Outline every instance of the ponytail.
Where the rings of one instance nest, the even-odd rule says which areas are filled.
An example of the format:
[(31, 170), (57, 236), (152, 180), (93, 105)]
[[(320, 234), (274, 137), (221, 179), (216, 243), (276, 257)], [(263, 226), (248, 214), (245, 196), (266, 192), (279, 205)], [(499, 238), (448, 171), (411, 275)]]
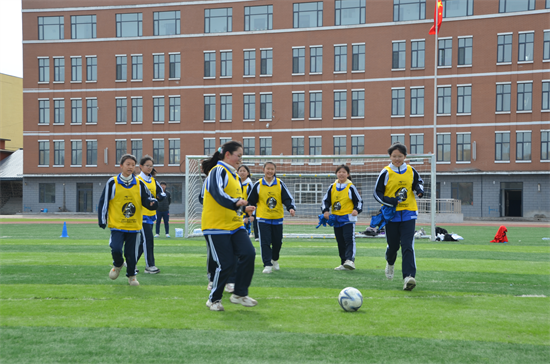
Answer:
[(236, 151), (237, 149), (242, 148), (242, 144), (235, 141), (231, 141), (224, 144), (220, 147), (217, 150), (212, 156), (212, 157), (205, 160), (201, 163), (202, 170), (207, 176), (210, 171), (219, 161), (224, 159), (225, 154), (228, 152), (232, 153)]

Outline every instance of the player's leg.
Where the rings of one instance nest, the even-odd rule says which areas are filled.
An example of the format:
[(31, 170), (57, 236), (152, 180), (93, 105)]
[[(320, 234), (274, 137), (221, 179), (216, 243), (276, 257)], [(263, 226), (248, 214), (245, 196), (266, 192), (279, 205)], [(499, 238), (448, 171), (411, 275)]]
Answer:
[(164, 213), (163, 211), (163, 216), (165, 231), (166, 236), (169, 236), (169, 211), (165, 211)]
[(127, 268), (127, 272), (126, 277), (135, 276), (136, 262), (135, 258), (136, 256), (136, 249), (139, 244), (140, 240), (140, 233), (136, 233), (126, 232), (124, 235), (124, 255), (126, 260)]
[(112, 230), (110, 236), (109, 245), (111, 249), (111, 253), (113, 262), (113, 267), (109, 273), (109, 277), (114, 280), (114, 279), (118, 278), (120, 272), (123, 266), (124, 262), (123, 253), (124, 237), (124, 233), (120, 231)]
[(401, 241), (402, 257), (402, 268), (403, 278), (410, 277), (408, 276), (415, 277), (416, 273), (416, 262), (414, 248), (414, 237), (416, 222), (416, 220), (407, 220), (409, 221), (402, 222), (400, 228)]
[(264, 267), (272, 266), (271, 259), (272, 261), (272, 250), (271, 246), (272, 242), (272, 227), (273, 225), (260, 222), (258, 223), (259, 231), (259, 237), (260, 245), (262, 260)]
[(343, 227), (338, 227), (334, 226), (334, 232), (338, 248), (339, 258), (340, 256), (341, 265), (343, 265), (346, 260), (346, 258), (345, 251), (346, 253), (345, 245), (345, 241), (343, 231)]
[(280, 225), (272, 225), (272, 258), (270, 258), (274, 261), (279, 261), (281, 248), (282, 248), (283, 240), (283, 224), (278, 224)]
[(149, 224), (143, 223), (143, 230), (145, 237), (144, 247), (143, 248), (145, 252), (146, 268), (146, 273), (154, 273), (152, 272), (158, 273), (159, 269), (155, 267), (154, 248), (153, 225), (154, 224)]
[(254, 272), (255, 250), (250, 240), (249, 236), (245, 230), (239, 230), (234, 234), (232, 234), (231, 242), (233, 246), (233, 250), (235, 255), (238, 259), (235, 281), (235, 285), (234, 294), (238, 296), (248, 296), (248, 289), (251, 283)]
[(354, 262), (356, 253), (356, 244), (354, 231), (355, 223), (347, 223), (342, 228), (342, 233), (345, 243), (345, 259)]
[(163, 214), (163, 212), (158, 211), (156, 212), (157, 218), (156, 222), (155, 231), (156, 235), (154, 236), (159, 236), (160, 230), (161, 221)]
[(388, 222), (386, 225), (386, 235), (387, 247), (385, 255), (386, 260), (388, 264), (393, 266), (395, 262), (397, 257), (397, 253), (400, 247), (401, 236), (400, 231), (400, 226), (401, 222)]
[(216, 268), (214, 274), (212, 288), (209, 298), (211, 302), (216, 302), (222, 299), (223, 295), (223, 290), (234, 267), (234, 257), (233, 246), (231, 242), (232, 234), (222, 234), (218, 235), (205, 235), (205, 237), (209, 246), (211, 256), (216, 265)]

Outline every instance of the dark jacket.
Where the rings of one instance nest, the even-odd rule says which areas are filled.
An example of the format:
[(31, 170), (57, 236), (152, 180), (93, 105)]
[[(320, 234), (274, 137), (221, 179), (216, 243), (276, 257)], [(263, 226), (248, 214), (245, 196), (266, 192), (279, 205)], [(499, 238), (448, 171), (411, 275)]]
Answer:
[(166, 195), (166, 196), (163, 200), (159, 201), (158, 207), (157, 211), (163, 212), (165, 211), (169, 211), (169, 206), (171, 203), (171, 196), (169, 192), (168, 191), (164, 191)]

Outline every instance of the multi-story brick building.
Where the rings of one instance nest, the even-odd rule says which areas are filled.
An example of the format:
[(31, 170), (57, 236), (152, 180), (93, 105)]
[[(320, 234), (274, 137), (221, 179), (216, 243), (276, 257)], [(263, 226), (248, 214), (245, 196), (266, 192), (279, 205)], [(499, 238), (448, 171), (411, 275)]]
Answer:
[(464, 216), (483, 218), (505, 216), (549, 216), (550, 70), (550, 0), (443, 0), (444, 19), (437, 43), (428, 33), (436, 0), (348, 0), (336, 1), (280, 0), (213, 0), (207, 1), (99, 0), (23, 0), (24, 76), (25, 209), (94, 211), (105, 180), (118, 171), (117, 162), (121, 154), (153, 155), (160, 175), (172, 188), (172, 212), (183, 212), (183, 155), (210, 154), (225, 140), (243, 140), (247, 154), (382, 154), (393, 141), (403, 141), (413, 154), (434, 152), (434, 49), (438, 49), (437, 84), (437, 197), (461, 199)]

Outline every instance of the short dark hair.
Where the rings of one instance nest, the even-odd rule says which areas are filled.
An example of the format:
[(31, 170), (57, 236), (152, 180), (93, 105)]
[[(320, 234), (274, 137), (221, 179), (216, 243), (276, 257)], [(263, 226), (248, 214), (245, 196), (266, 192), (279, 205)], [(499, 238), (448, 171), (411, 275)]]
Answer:
[(162, 181), (158, 184), (162, 185), (166, 185), (167, 187), (167, 183), (164, 181)]
[(151, 161), (154, 165), (154, 161), (152, 157), (148, 155), (146, 155), (142, 157), (140, 161), (140, 165), (144, 165), (147, 161)]
[(120, 165), (123, 165), (124, 163), (127, 159), (132, 159), (136, 164), (137, 162), (137, 160), (135, 156), (131, 154), (125, 154), (121, 157), (120, 161)]
[(399, 142), (394, 142), (388, 149), (388, 155), (389, 153), (390, 157), (394, 150), (397, 150), (406, 156), (407, 154), (407, 147), (403, 144)]

